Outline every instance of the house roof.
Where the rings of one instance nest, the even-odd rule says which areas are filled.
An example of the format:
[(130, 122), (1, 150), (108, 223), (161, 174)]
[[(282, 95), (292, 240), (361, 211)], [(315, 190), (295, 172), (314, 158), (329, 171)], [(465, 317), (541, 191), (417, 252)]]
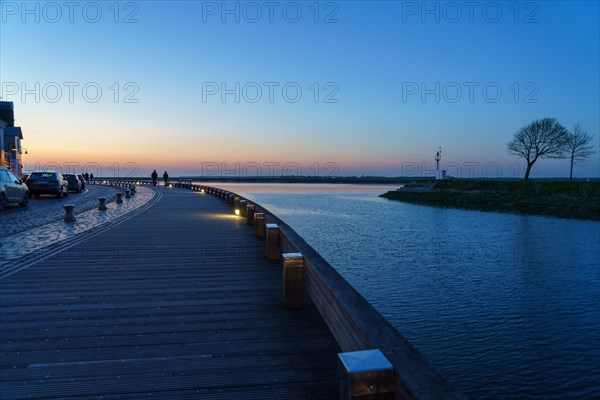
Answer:
[(22, 132), (21, 127), (5, 127), (4, 130), (4, 136), (17, 136), (20, 138), (18, 139), (23, 139), (23, 135)]

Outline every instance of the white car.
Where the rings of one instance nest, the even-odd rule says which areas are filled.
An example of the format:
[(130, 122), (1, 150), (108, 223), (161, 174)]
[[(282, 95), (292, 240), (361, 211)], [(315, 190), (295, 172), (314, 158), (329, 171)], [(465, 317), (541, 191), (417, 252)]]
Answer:
[(9, 170), (3, 167), (0, 167), (0, 211), (4, 210), (6, 205), (12, 203), (18, 204), (22, 207), (26, 207), (29, 202), (29, 190), (27, 186)]

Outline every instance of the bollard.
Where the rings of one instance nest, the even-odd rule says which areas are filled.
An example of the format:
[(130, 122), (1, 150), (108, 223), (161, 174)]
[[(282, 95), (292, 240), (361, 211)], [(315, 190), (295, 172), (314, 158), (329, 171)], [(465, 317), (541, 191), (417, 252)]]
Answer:
[(259, 238), (263, 238), (265, 235), (265, 225), (264, 214), (262, 213), (255, 213), (254, 215), (255, 227), (255, 236)]
[(76, 220), (75, 215), (74, 217), (73, 211), (75, 207), (75, 205), (71, 204), (66, 204), (62, 207), (65, 209), (65, 213), (64, 220), (66, 222), (75, 222)]
[(254, 223), (254, 214), (255, 206), (252, 204), (248, 204), (246, 208), (247, 224), (249, 225), (253, 225)]
[(247, 205), (247, 200), (241, 200), (239, 206), (240, 212), (240, 216), (245, 218), (246, 217)]
[(130, 185), (130, 189), (131, 195), (134, 195), (136, 192), (136, 185), (132, 185), (134, 184)]
[(278, 260), (280, 256), (279, 245), (279, 228), (277, 224), (266, 224), (266, 255), (268, 260)]
[(298, 309), (302, 308), (302, 305), (304, 293), (304, 259), (301, 253), (282, 253), (283, 265), (282, 300), (285, 308), (290, 309)]
[(122, 197), (122, 193), (116, 193), (116, 198), (117, 196), (116, 203), (118, 204), (122, 204), (123, 202)]
[(125, 197), (126, 199), (130, 199), (131, 198), (130, 194), (130, 192), (131, 194), (130, 189), (126, 189), (125, 192)]
[(341, 382), (340, 389), (340, 397), (342, 400), (375, 399), (394, 400), (394, 370), (392, 365), (380, 350), (376, 349), (341, 353), (338, 354), (339, 366), (339, 370)]
[(240, 198), (236, 196), (237, 197), (234, 197), (233, 201), (233, 205), (234, 209), (239, 209)]
[(105, 203), (106, 201), (106, 197), (100, 197), (98, 198), (99, 202), (98, 210), (103, 211), (107, 210), (107, 207)]

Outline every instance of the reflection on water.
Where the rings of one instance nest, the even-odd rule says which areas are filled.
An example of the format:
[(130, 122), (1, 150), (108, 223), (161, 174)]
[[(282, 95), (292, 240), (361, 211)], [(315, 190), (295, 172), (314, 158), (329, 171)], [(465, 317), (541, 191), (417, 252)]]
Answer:
[(436, 208), (390, 201), (375, 196), (389, 189), (381, 186), (351, 185), (332, 187), (268, 185), (242, 187), (233, 184), (229, 189), (246, 195), (272, 211), (289, 224), (311, 244), (440, 370), (464, 393), (473, 398), (575, 399), (600, 397), (600, 223), (523, 215)]

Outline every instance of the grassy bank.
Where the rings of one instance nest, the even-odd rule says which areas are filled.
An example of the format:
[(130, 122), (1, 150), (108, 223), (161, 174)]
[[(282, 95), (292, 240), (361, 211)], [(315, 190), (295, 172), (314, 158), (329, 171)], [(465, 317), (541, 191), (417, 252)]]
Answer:
[(600, 182), (596, 181), (589, 182), (579, 181), (530, 181), (472, 180), (451, 179), (451, 180), (433, 181), (433, 190), (423, 192), (407, 191), (392, 191), (385, 193), (382, 197), (409, 202), (436, 206), (495, 211), (505, 211), (583, 219), (600, 220)]

